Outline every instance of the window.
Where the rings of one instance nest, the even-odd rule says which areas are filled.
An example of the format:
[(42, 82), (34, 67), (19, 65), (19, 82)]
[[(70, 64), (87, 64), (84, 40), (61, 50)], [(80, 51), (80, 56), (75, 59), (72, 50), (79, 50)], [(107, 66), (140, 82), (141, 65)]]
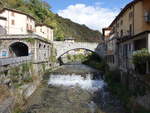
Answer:
[(130, 23), (129, 30), (129, 34), (131, 37), (132, 33), (132, 25)]
[(120, 25), (123, 25), (123, 20), (121, 20)]
[(15, 25), (15, 20), (11, 20), (11, 25)]
[(39, 49), (41, 46), (41, 44), (39, 44)]
[(119, 28), (119, 23), (117, 23), (117, 28)]
[(29, 29), (29, 25), (27, 23), (27, 29)]
[(32, 30), (32, 25), (30, 25), (30, 30)]
[(129, 43), (128, 46), (128, 51), (131, 52), (131, 43)]
[(11, 16), (15, 16), (15, 13), (13, 12), (11, 12)]
[(129, 14), (129, 18), (130, 20), (133, 16), (133, 12), (130, 12)]
[(123, 57), (127, 57), (127, 45), (126, 43), (123, 47)]
[(123, 30), (120, 31), (120, 35), (122, 38), (123, 34)]

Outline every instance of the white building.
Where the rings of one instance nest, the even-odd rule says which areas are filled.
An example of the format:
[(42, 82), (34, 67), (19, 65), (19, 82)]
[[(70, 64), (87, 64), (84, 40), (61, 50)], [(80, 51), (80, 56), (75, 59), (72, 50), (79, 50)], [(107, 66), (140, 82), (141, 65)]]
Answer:
[(37, 24), (36, 27), (36, 34), (47, 39), (51, 41), (53, 41), (53, 28), (52, 27), (45, 24)]
[(35, 19), (31, 16), (30, 15), (14, 9), (4, 8), (0, 11), (0, 16), (4, 18), (5, 18), (6, 23), (5, 21), (4, 23), (4, 19), (1, 19), (0, 17), (0, 24), (5, 30), (6, 28), (7, 34), (26, 34), (35, 32)]
[(0, 16), (0, 34), (6, 34), (7, 31), (6, 30), (4, 26), (6, 26), (7, 18), (3, 17)]

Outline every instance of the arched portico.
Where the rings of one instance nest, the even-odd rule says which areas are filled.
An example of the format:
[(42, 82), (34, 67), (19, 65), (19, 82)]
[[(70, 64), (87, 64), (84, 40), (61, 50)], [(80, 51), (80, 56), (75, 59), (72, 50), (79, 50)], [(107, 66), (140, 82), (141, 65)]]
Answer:
[(15, 56), (19, 57), (24, 56), (28, 56), (29, 54), (29, 49), (27, 45), (25, 43), (21, 42), (16, 42), (12, 43), (9, 47), (10, 51), (15, 54)]

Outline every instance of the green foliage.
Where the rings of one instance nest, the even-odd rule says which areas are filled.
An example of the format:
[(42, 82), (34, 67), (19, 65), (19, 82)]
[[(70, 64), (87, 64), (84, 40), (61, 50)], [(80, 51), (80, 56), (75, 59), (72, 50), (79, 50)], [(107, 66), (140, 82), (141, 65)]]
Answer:
[(42, 64), (42, 69), (45, 73), (46, 69), (46, 65), (44, 64)]
[(25, 83), (33, 82), (33, 78), (31, 76), (27, 76), (29, 77), (25, 77), (27, 78), (22, 81)]
[(18, 106), (16, 106), (14, 111), (12, 112), (15, 113), (23, 113), (23, 109), (22, 111)]
[(150, 113), (150, 110), (146, 110), (146, 109), (140, 106), (138, 106), (134, 111), (134, 113)]
[(33, 38), (29, 38), (31, 37), (27, 38), (24, 40), (27, 42), (33, 43), (31, 44), (35, 43), (35, 39)]
[(120, 78), (121, 80), (120, 75), (120, 74), (119, 70), (114, 70), (110, 71), (107, 71), (105, 74), (105, 79), (109, 85), (110, 82), (110, 84), (113, 83), (120, 83)]
[(143, 49), (136, 51), (133, 55), (133, 62), (135, 66), (136, 71), (140, 73), (140, 74), (144, 74), (146, 71), (146, 62), (150, 62), (150, 54), (147, 49)]
[(10, 70), (10, 75), (15, 76), (19, 76), (20, 75), (19, 71), (19, 67), (15, 67)]
[(51, 9), (50, 11), (51, 6), (46, 2), (42, 0), (3, 0), (0, 4), (2, 6), (4, 6), (5, 5), (2, 4), (6, 4), (5, 7), (14, 8), (18, 10), (20, 10), (33, 16), (34, 16), (38, 23), (44, 23), (49, 25), (53, 27), (54, 27), (54, 34), (55, 40), (64, 40), (64, 38), (69, 37), (73, 37), (78, 41), (89, 41), (94, 42), (99, 41), (100, 37), (101, 39), (101, 34), (99, 31), (95, 31), (90, 29), (84, 25), (80, 25), (71, 21), (72, 20), (66, 19), (65, 19), (61, 17), (56, 14), (52, 13)]
[(133, 55), (133, 62), (135, 65), (139, 65), (147, 62), (148, 61), (150, 61), (150, 54), (147, 49), (144, 49), (136, 51)]
[(87, 56), (89, 57), (82, 63), (88, 65), (101, 71), (106, 72), (106, 68), (108, 68), (108, 67), (104, 59), (103, 59), (96, 54), (90, 54), (92, 55)]
[(82, 54), (80, 54), (72, 55), (68, 54), (67, 57), (67, 58), (69, 61), (70, 62), (77, 62), (77, 61), (82, 63), (84, 61), (89, 57)]
[(127, 110), (128, 108), (128, 106), (126, 106), (130, 103), (129, 102), (131, 96), (131, 92), (120, 82), (121, 80), (120, 76), (121, 78), (120, 71), (118, 70), (114, 70), (112, 71), (107, 71), (105, 74), (105, 80), (108, 84), (108, 87), (112, 94), (120, 99), (123, 103)]

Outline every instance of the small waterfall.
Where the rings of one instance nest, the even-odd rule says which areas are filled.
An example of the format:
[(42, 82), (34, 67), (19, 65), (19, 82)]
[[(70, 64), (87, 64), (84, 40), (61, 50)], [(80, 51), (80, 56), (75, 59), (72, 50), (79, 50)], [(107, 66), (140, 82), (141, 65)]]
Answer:
[(86, 77), (82, 77), (81, 75), (71, 74), (73, 75), (50, 75), (50, 78), (48, 84), (50, 85), (59, 86), (74, 87), (78, 86), (82, 88), (83, 89), (87, 90), (88, 91), (96, 91), (101, 89), (106, 85), (104, 81), (100, 79), (101, 80), (92, 80), (92, 78), (93, 78), (91, 74), (87, 74)]

